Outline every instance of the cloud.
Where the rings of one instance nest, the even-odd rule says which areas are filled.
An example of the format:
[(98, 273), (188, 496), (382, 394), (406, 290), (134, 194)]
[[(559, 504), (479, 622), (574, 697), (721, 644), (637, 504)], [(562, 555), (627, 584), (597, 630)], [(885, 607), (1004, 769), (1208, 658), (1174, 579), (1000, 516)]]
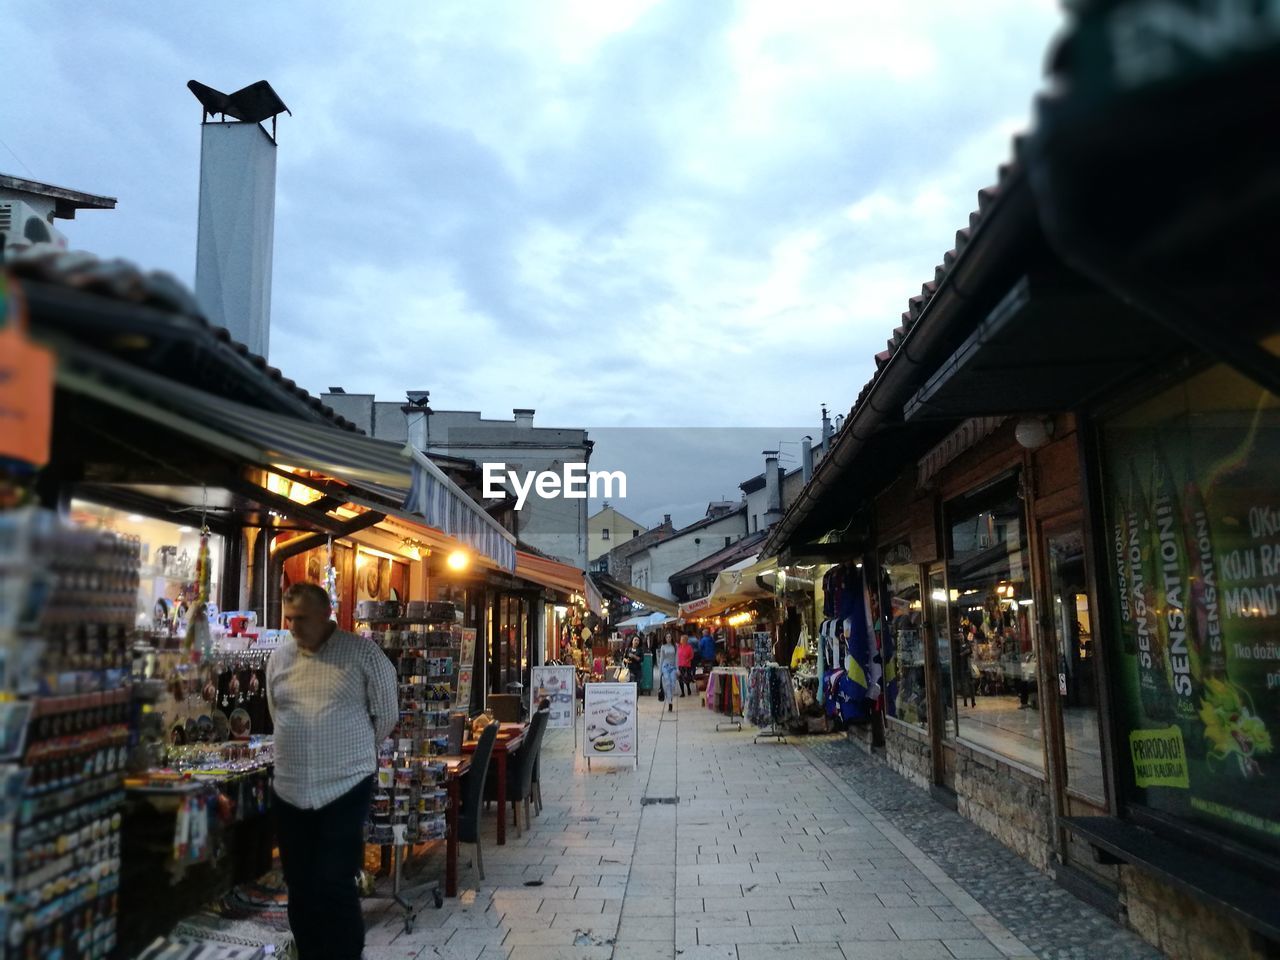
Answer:
[(117, 211), (84, 213), (64, 229), (75, 245), (193, 277), (199, 152), (198, 107), (183, 86), (192, 77), (225, 90), (269, 78), (295, 115), (281, 118), (271, 361), (315, 393), (334, 384), (396, 400), (406, 388), (429, 388), (437, 405), (503, 414), (515, 406), (537, 406), (542, 425), (727, 425), (815, 422), (820, 401), (846, 410), (910, 298), (931, 275), (1029, 114), (1045, 47), (1061, 16), (1050, 0), (876, 3), (577, 0), (387, 5), (362, 10), (313, 6), (195, 7), (177, 16), (150, 4), (120, 3), (109, 8), (30, 5), (10, 11), (0, 83), (11, 94), (0, 107), (4, 140), (36, 178), (120, 197)]

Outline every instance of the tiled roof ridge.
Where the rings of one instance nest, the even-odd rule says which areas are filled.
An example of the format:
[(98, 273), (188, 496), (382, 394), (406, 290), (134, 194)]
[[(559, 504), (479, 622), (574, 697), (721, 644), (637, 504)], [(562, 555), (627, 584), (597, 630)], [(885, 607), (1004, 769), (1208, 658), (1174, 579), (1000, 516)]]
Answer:
[(211, 324), (204, 315), (192, 291), (173, 275), (165, 271), (145, 271), (131, 262), (120, 258), (104, 259), (83, 251), (52, 251), (34, 249), (5, 261), (4, 267), (16, 276), (75, 289), (118, 302), (130, 303), (182, 316), (196, 323), (290, 393), (340, 428), (354, 432), (360, 432), (355, 424), (340, 415), (241, 343), (233, 339), (227, 329)]

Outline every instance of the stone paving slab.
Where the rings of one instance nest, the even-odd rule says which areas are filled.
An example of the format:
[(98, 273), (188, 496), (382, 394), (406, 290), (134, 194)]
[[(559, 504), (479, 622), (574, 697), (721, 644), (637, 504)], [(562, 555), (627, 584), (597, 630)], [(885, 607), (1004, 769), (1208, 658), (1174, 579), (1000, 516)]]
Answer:
[[(820, 960), (1009, 960), (1034, 956), (997, 918), (841, 777), (840, 757), (824, 744), (822, 754), (790, 744), (752, 743), (752, 730), (715, 732), (715, 716), (692, 700), (678, 700), (676, 712), (661, 714), (652, 698), (640, 698), (639, 763), (594, 762), (589, 772), (569, 731), (548, 731), (542, 760), (544, 811), (519, 838), (508, 826), (508, 844), (496, 847), (492, 812), (482, 823), (486, 877), (482, 882), (470, 864), (471, 850), (464, 844), (460, 867), (461, 895), (436, 912), (424, 893), (416, 927), (406, 935), (394, 910), (370, 919), (367, 960), (577, 960), (759, 960), (792, 957)], [(677, 804), (641, 804), (643, 797), (679, 797)]]

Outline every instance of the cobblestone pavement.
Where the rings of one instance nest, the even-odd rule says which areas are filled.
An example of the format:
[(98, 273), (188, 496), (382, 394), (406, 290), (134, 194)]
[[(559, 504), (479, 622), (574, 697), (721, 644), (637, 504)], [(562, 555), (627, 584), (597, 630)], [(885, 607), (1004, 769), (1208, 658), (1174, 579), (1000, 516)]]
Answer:
[(639, 762), (585, 764), (570, 731), (549, 731), (542, 760), (545, 809), (520, 838), (508, 827), (506, 846), (494, 846), (492, 813), (486, 818), (485, 881), (466, 865), (470, 850), (464, 845), (460, 896), (435, 911), (426, 896), (411, 934), (388, 907), (367, 907), (367, 960), (448, 958), (452, 960), (743, 960), (801, 957), (811, 960), (931, 960), (1032, 958), (1033, 952), (835, 771), (854, 772), (838, 748), (824, 744), (814, 750), (771, 742), (753, 743), (752, 730), (715, 732), (716, 717), (692, 699), (680, 699), (674, 714), (641, 697)]
[(1127, 929), (1062, 888), (975, 825), (943, 805), (841, 736), (803, 740), (807, 748), (951, 877), (1042, 960), (1159, 960), (1163, 955)]

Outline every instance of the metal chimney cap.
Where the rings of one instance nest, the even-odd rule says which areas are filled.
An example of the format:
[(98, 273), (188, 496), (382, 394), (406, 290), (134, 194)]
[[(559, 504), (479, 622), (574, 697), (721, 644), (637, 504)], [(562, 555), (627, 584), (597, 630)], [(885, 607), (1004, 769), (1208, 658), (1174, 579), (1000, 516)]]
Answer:
[(244, 87), (230, 94), (226, 94), (192, 79), (187, 86), (201, 103), (207, 118), (217, 114), (244, 122), (257, 123), (274, 117), (283, 112), (291, 114), (287, 107), (267, 81), (262, 80)]

